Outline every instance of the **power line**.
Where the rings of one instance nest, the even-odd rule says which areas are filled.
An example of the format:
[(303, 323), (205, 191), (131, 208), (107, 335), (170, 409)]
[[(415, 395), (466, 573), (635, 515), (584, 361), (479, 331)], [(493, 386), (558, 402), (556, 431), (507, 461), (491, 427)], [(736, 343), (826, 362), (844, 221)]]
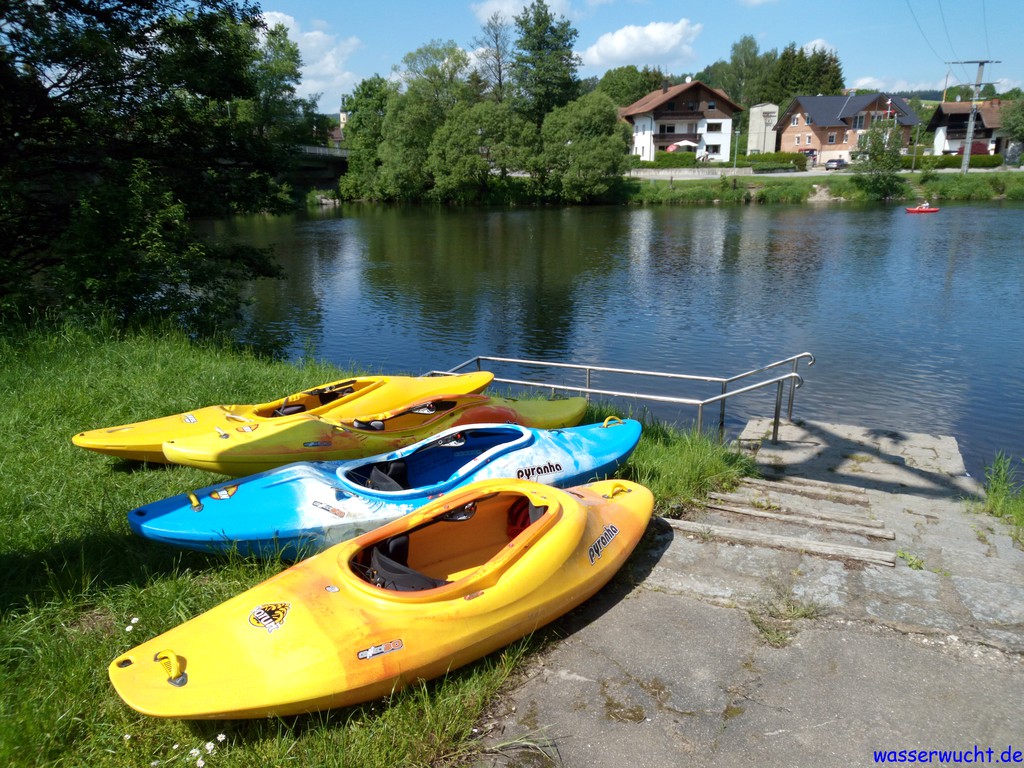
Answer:
[(935, 50), (920, 24), (914, 12), (909, 0), (905, 0), (909, 11), (922, 37), (931, 51), (939, 61), (943, 61), (944, 58)]
[[(946, 22), (941, 0), (936, 0), (939, 10), (939, 12), (943, 27), (950, 50), (953, 54), (954, 58), (959, 58), (956, 52), (951, 39), (948, 26)], [(966, 69), (964, 69), (964, 79), (966, 82), (969, 78), (969, 76)], [(961, 62), (952, 62), (956, 64)]]

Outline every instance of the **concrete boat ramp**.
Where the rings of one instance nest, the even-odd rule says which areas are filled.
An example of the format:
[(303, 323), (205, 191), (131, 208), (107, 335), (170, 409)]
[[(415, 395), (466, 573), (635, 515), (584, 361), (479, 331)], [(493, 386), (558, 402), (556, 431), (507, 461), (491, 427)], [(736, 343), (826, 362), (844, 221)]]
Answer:
[(544, 632), (549, 645), (535, 656), (483, 725), (483, 740), (491, 749), (479, 766), (848, 766), (876, 764), (876, 754), (905, 762), (1024, 763), (1024, 556), (1001, 523), (976, 511), (981, 486), (967, 475), (954, 438), (813, 422), (782, 425), (778, 444), (771, 444), (769, 421), (748, 423), (738, 443), (754, 453), (764, 477), (710, 500), (706, 508), (673, 510), (681, 519), (656, 519), (626, 569), (598, 596)]

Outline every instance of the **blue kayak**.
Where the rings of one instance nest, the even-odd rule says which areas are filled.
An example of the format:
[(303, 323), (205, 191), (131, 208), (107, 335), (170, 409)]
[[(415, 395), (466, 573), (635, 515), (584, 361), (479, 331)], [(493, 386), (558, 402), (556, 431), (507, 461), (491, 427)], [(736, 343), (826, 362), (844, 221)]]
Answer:
[(561, 487), (578, 485), (613, 474), (631, 455), (642, 435), (639, 421), (609, 417), (604, 423), (552, 430), (535, 429), (513, 424), (474, 424), (451, 428), (395, 452), (349, 461), (298, 462), (157, 501), (128, 512), (128, 522), (133, 532), (148, 539), (191, 549), (297, 559), (362, 534), (418, 509), (430, 500), (466, 484), (483, 479), (519, 478)]

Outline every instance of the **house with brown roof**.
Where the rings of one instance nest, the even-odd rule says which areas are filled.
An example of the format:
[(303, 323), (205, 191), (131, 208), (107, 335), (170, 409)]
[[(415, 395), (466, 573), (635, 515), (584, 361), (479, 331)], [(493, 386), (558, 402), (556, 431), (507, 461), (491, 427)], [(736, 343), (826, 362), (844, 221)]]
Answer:
[(779, 135), (779, 152), (804, 152), (812, 163), (820, 164), (832, 159), (851, 160), (851, 153), (858, 149), (861, 138), (870, 127), (880, 121), (890, 122), (902, 128), (902, 148), (910, 146), (912, 128), (920, 122), (905, 100), (882, 93), (827, 96), (796, 96), (781, 113), (775, 128)]
[(1005, 154), (1010, 140), (1002, 130), (1001, 112), (1004, 106), (1010, 104), (999, 99), (993, 99), (988, 101), (970, 102), (943, 102), (938, 105), (927, 127), (928, 131), (934, 131), (933, 154), (957, 154), (962, 150), (966, 142), (969, 119), (972, 110), (976, 105), (977, 109), (972, 140), (972, 154), (976, 153), (977, 145), (981, 143), (986, 144), (988, 154)]
[(634, 103), (619, 110), (620, 116), (631, 124), (633, 133), (631, 153), (643, 160), (653, 160), (657, 150), (695, 152), (701, 159), (721, 161), (729, 160), (732, 152), (733, 128), (733, 115), (743, 110), (723, 92), (695, 80), (686, 83), (670, 86), (666, 83), (661, 89), (653, 91)]

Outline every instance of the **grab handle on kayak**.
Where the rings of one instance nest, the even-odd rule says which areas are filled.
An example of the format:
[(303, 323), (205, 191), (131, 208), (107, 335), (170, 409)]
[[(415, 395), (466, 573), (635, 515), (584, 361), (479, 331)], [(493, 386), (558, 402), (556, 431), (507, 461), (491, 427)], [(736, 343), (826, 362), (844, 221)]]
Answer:
[(617, 416), (613, 415), (607, 417), (604, 421), (602, 425), (603, 428), (606, 428), (615, 424), (622, 424), (623, 420)]
[(236, 414), (230, 413), (225, 414), (225, 418), (234, 420), (242, 422), (250, 422), (253, 420), (246, 417)]
[(604, 498), (611, 499), (620, 493), (630, 493), (631, 489), (621, 482), (615, 482), (612, 486), (608, 494), (604, 494)]
[(181, 659), (176, 653), (168, 649), (160, 651), (154, 655), (154, 660), (160, 664), (168, 677), (167, 682), (177, 687), (183, 686), (187, 681), (187, 675), (184, 671)]
[(202, 511), (204, 505), (200, 501), (197, 495), (193, 492), (189, 492), (187, 496), (190, 502), (191, 509), (196, 512)]

